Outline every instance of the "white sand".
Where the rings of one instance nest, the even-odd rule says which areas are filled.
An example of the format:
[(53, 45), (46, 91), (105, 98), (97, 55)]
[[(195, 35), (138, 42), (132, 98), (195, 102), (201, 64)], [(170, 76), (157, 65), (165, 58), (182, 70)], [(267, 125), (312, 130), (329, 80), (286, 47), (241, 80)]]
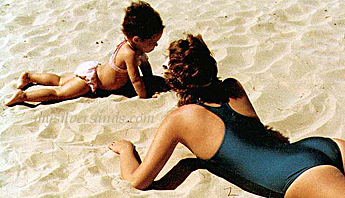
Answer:
[[(133, 141), (137, 147), (141, 156), (145, 155), (154, 133), (165, 115), (176, 107), (176, 97), (171, 93), (162, 94), (158, 99), (141, 100), (112, 95), (106, 98), (81, 98), (48, 105), (40, 105), (34, 108), (19, 105), (9, 108), (3, 105), (15, 91), (16, 80), (21, 72), (28, 70), (36, 72), (50, 72), (61, 74), (73, 71), (79, 63), (88, 60), (107, 61), (116, 44), (121, 38), (120, 26), (124, 15), (123, 9), (130, 4), (127, 0), (82, 0), (78, 1), (56, 0), (2, 0), (0, 4), (0, 95), (1, 99), (0, 160), (0, 197), (14, 197), (18, 198), (35, 197), (55, 198), (66, 197), (200, 197), (258, 197), (243, 191), (231, 184), (203, 170), (194, 172), (176, 191), (140, 191), (130, 187), (128, 183), (119, 178), (119, 158), (107, 149), (108, 142), (122, 138)], [(167, 27), (157, 49), (148, 55), (156, 75), (162, 75), (161, 64), (164, 60), (169, 42), (182, 37), (184, 32), (201, 33), (219, 62), (219, 77), (234, 77), (241, 81), (248, 93), (262, 121), (282, 131), (294, 141), (304, 137), (317, 135), (341, 138), (345, 139), (344, 129), (345, 99), (345, 55), (344, 51), (345, 33), (345, 1), (299, 0), (256, 0), (250, 1), (216, 0), (194, 1), (178, 0), (171, 1), (148, 0), (150, 4), (160, 13)], [(182, 157), (192, 156), (183, 146), (179, 146), (159, 177), (163, 175)]]

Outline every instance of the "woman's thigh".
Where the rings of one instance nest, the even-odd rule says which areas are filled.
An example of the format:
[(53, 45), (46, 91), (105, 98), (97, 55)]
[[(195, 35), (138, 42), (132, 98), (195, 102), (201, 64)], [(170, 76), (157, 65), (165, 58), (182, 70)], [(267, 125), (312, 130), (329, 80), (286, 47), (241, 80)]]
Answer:
[(297, 178), (290, 186), (285, 194), (285, 198), (341, 198), (345, 198), (345, 177), (343, 173), (337, 168), (333, 166), (329, 165), (321, 165), (323, 166), (318, 166), (310, 169), (306, 171)]

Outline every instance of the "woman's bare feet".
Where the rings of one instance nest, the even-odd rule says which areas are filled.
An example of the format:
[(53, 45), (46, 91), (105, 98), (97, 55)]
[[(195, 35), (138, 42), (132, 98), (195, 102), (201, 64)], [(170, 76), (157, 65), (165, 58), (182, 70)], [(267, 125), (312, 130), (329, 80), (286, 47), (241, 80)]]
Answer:
[(24, 87), (28, 84), (30, 83), (30, 79), (29, 74), (28, 72), (23, 72), (20, 76), (17, 83), (17, 87), (18, 89), (22, 89)]
[(6, 104), (8, 106), (9, 106), (16, 103), (23, 102), (25, 99), (25, 95), (24, 91), (20, 90), (17, 90), (17, 91), (10, 99)]

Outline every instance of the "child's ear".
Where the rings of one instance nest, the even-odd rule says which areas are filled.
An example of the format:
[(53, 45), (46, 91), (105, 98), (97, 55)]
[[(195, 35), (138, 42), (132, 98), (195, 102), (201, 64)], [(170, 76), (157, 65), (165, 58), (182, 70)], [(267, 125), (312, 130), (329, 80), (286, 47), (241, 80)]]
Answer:
[(132, 39), (133, 42), (136, 43), (140, 42), (141, 39), (137, 36), (134, 36)]

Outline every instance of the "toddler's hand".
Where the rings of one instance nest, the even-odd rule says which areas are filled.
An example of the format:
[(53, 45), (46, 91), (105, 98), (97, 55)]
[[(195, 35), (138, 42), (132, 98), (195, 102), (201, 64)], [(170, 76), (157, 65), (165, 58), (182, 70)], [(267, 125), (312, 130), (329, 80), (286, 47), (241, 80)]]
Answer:
[(155, 92), (154, 96), (153, 94), (152, 97), (153, 98), (158, 98), (158, 97), (160, 94), (160, 92)]

